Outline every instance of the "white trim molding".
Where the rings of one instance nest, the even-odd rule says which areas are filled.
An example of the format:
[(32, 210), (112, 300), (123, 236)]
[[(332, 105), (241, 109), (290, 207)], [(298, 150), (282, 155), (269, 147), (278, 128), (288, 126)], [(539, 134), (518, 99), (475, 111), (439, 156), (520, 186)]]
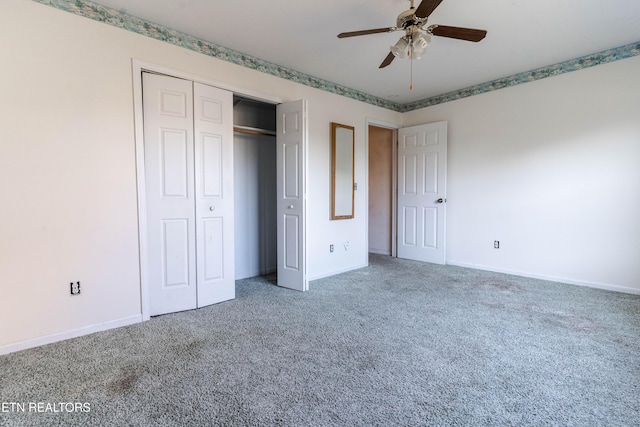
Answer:
[(50, 335), (35, 338), (6, 345), (0, 347), (0, 355), (2, 355), (50, 344), (99, 332), (130, 325), (142, 322), (141, 314), (114, 320), (98, 324), (90, 325)]
[(496, 268), (468, 263), (447, 260), (447, 265), (468, 268), (505, 274), (536, 279), (565, 284), (587, 287), (609, 291), (631, 294), (640, 295), (640, 289), (631, 288), (600, 283), (581, 281), (567, 278), (531, 273), (513, 270)]

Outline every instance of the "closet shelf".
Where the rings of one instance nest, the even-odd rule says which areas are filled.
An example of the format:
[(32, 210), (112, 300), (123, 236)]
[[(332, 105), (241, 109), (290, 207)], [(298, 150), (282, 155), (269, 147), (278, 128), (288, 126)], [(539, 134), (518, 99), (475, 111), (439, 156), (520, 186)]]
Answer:
[(235, 126), (234, 127), (234, 132), (244, 133), (256, 135), (275, 136), (276, 136), (276, 132), (272, 130), (263, 129), (250, 127), (246, 126), (241, 126), (237, 125)]

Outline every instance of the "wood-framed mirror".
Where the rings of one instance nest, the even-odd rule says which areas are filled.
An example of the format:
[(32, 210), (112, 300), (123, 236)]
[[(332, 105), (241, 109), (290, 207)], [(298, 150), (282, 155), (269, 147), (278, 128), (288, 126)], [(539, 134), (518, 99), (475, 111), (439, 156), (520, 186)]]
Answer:
[(331, 220), (350, 219), (354, 218), (354, 127), (332, 122), (331, 125)]

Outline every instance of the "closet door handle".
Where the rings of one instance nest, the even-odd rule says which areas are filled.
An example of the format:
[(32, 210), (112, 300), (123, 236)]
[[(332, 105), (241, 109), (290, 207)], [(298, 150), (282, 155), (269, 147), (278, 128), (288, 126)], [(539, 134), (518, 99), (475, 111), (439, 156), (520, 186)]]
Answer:
[(211, 212), (215, 211), (215, 207), (214, 206), (210, 206), (209, 209)]
[(290, 205), (286, 208), (291, 209), (295, 208), (294, 207), (293, 205)]

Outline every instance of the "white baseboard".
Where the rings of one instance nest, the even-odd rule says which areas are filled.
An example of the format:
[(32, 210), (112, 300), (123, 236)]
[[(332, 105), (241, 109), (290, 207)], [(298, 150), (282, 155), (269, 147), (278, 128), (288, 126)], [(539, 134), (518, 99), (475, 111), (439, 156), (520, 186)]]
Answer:
[(236, 273), (235, 279), (233, 280), (242, 280), (248, 278), (256, 277), (261, 275), (262, 274), (258, 271), (253, 271), (251, 272), (246, 272)]
[(90, 334), (142, 322), (142, 315), (138, 314), (133, 316), (88, 326), (63, 332), (45, 336), (22, 341), (15, 343), (0, 346), (0, 355), (2, 355), (57, 342)]
[(369, 248), (368, 252), (371, 253), (391, 256), (391, 251), (383, 249), (381, 249)]
[(495, 268), (467, 263), (447, 260), (446, 264), (456, 266), (481, 270), (501, 273), (556, 282), (573, 285), (582, 286), (605, 290), (631, 294), (640, 295), (640, 289), (631, 288), (612, 285), (599, 283), (582, 281), (559, 277), (537, 274), (518, 271), (505, 269)]
[(308, 280), (311, 281), (320, 279), (343, 273), (354, 270), (366, 267), (369, 265), (366, 263), (360, 265), (343, 269), (311, 276), (308, 277)]

